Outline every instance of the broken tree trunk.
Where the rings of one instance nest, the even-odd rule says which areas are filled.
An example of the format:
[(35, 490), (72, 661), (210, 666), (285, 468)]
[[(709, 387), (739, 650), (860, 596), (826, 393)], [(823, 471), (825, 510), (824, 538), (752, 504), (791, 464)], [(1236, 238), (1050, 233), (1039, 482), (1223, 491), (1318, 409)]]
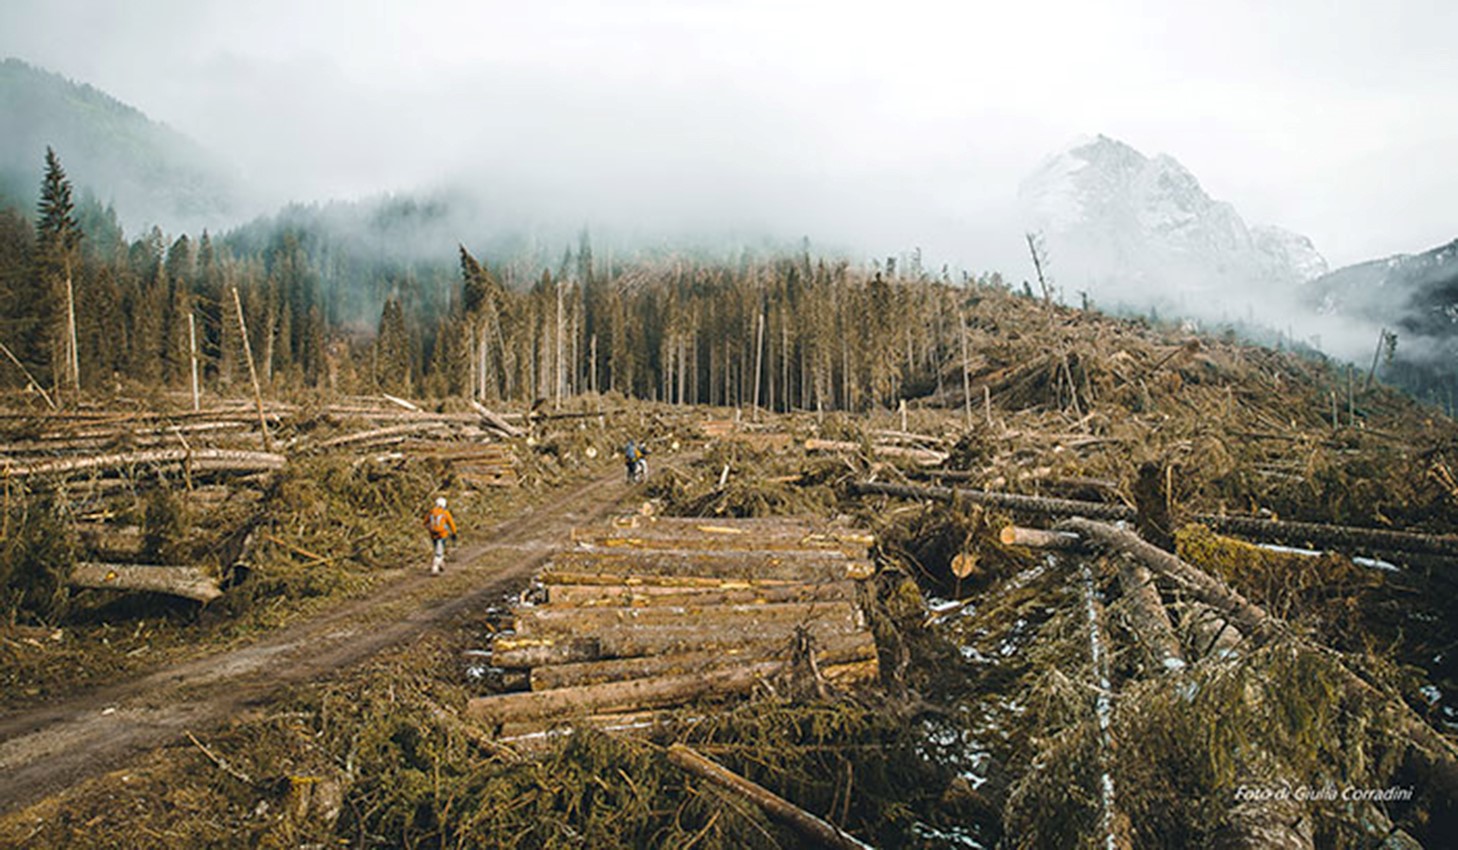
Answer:
[[(534, 667), (530, 674), (531, 689), (536, 691), (656, 676), (694, 674), (728, 666), (773, 659), (782, 659), (790, 654), (789, 641), (781, 639), (716, 650), (704, 650), (666, 655), (603, 660)], [(874, 638), (866, 631), (832, 638), (814, 652), (819, 665), (837, 665), (876, 659)]]
[(205, 604), (223, 595), (217, 580), (197, 567), (122, 564), (89, 562), (78, 562), (72, 569), (67, 583), (73, 586), (91, 588), (156, 592), (195, 600)]
[(802, 837), (818, 845), (843, 850), (872, 850), (871, 846), (844, 831), (780, 797), (767, 789), (738, 775), (682, 744), (675, 744), (669, 747), (668, 756), (670, 761), (682, 769), (746, 798), (760, 807), (773, 819), (791, 828)]
[(874, 482), (858, 482), (851, 485), (852, 492), (862, 494), (879, 494), (915, 499), (932, 499), (949, 502), (960, 500), (1027, 514), (1066, 517), (1075, 516), (1109, 520), (1130, 520), (1136, 517), (1136, 511), (1128, 506), (1046, 497), (1037, 497), (982, 490), (928, 486), (897, 485)]

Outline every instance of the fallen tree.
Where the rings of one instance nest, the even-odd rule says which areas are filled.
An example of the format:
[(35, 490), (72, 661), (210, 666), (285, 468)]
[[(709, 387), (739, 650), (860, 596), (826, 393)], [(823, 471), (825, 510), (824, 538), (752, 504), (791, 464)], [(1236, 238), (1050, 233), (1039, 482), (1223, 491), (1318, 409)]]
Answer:
[(222, 595), (218, 580), (197, 567), (103, 563), (99, 562), (79, 562), (73, 566), (67, 580), (69, 585), (78, 587), (130, 591), (145, 591), (166, 594), (195, 600), (205, 604)]
[(145, 465), (182, 465), (194, 472), (205, 471), (222, 471), (242, 473), (269, 471), (283, 468), (287, 460), (283, 455), (263, 452), (215, 449), (169, 449), (62, 459), (26, 465), (7, 464), (0, 468), (0, 475), (15, 478), (48, 475), (62, 475), (95, 470), (108, 470)]

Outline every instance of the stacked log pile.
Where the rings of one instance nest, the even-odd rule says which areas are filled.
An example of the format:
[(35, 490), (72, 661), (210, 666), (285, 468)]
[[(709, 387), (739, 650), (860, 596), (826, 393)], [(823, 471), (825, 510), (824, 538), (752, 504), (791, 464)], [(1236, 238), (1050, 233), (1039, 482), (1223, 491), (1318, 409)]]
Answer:
[(754, 520), (713, 520), (634, 517), (614, 526), (574, 531), (575, 547), (556, 556), (539, 578), (538, 603), (517, 606), (514, 630), (500, 634), (492, 645), (493, 666), (524, 672), (530, 691), (472, 699), (467, 713), (509, 736), (538, 730), (568, 719), (612, 726), (694, 700), (743, 695), (759, 684), (807, 673), (816, 688), (867, 681), (879, 675), (875, 644), (859, 602), (860, 582), (871, 575), (870, 536), (850, 529), (790, 519)]

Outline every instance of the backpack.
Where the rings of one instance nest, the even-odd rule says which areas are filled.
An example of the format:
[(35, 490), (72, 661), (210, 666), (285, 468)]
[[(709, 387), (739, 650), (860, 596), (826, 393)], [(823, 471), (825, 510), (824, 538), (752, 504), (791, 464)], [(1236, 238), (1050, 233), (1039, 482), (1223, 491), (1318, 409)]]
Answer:
[(625, 446), (624, 453), (625, 459), (627, 463), (634, 463), (642, 458), (642, 454), (638, 446), (635, 443), (631, 442)]
[(428, 519), (428, 527), (432, 534), (437, 537), (444, 536), (447, 530), (446, 517), (446, 511), (443, 509), (436, 508), (431, 510)]

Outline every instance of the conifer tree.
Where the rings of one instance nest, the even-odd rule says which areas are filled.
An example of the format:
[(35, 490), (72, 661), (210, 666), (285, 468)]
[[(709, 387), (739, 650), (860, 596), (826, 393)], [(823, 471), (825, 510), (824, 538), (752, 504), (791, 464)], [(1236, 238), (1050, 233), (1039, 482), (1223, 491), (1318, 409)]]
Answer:
[(72, 277), (81, 239), (70, 182), (54, 150), (48, 147), (46, 153), (46, 168), (39, 201), (34, 260), (35, 278), (39, 288), (35, 295), (39, 316), (28, 346), (33, 359), (48, 366), (55, 386), (65, 384), (74, 389), (78, 384), (77, 353), (73, 341), (75, 337), (74, 281)]

